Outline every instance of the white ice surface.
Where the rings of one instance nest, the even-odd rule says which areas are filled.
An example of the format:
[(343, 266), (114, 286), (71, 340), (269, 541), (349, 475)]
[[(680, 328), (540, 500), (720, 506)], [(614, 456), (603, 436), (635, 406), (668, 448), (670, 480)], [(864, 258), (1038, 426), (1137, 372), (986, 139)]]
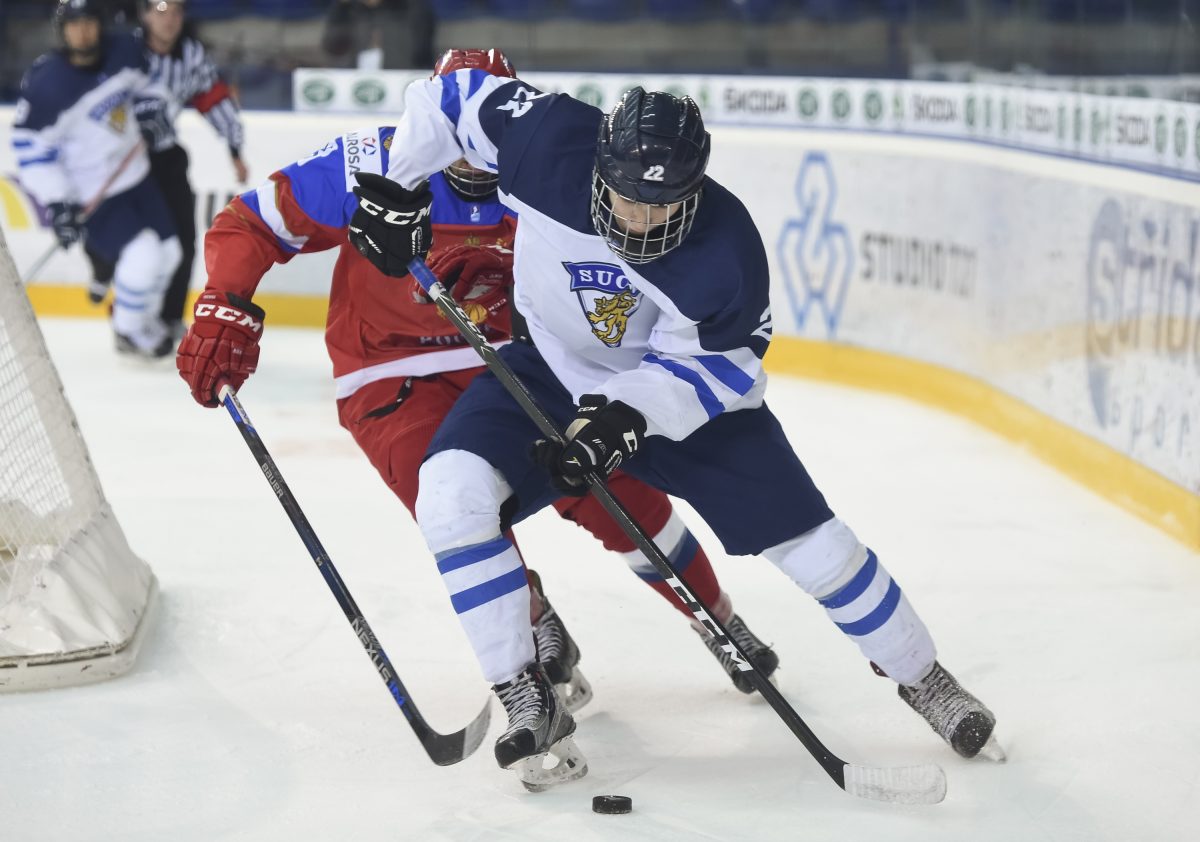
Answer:
[[(962, 762), (900, 701), (815, 605), (762, 559), (728, 558), (693, 520), (738, 611), (781, 653), (780, 688), (830, 749), (855, 762), (888, 765), (940, 762), (950, 778), (947, 801), (934, 807), (895, 807), (853, 799), (837, 789), (765, 704), (735, 692), (683, 619), (577, 528), (542, 514), (519, 529), (519, 539), (581, 647), (596, 699), (582, 714), (576, 739), (592, 770), (585, 779), (545, 794), (529, 794), (490, 757), (497, 723), (480, 751), (461, 765), (440, 769), (428, 763), (224, 411), (197, 408), (170, 366), (151, 371), (116, 361), (103, 323), (50, 321), (44, 327), (102, 480), (134, 548), (150, 561), (162, 583), (162, 603), (138, 665), (124, 678), (87, 688), (0, 697), (0, 840), (198, 840), (839, 840), (1191, 840), (1200, 832), (1200, 556), (1066, 480), (1022, 451), (966, 423), (904, 400), (775, 377), (768, 394), (800, 454), (837, 511), (877, 550), (933, 631), (944, 663), (997, 712), (1008, 765)], [(432, 725), (446, 732), (463, 726), (489, 696), (415, 527), (336, 421), (328, 364), (318, 332), (267, 328), (261, 370), (241, 393), (249, 413), (406, 684)], [(600, 792), (632, 796), (631, 816), (595, 816), (589, 799)]]

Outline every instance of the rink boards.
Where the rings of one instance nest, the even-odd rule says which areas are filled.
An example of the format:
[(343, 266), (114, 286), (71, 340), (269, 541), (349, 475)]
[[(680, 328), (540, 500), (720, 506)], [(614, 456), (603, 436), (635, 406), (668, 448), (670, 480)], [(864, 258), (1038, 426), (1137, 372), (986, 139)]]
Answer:
[[(712, 175), (744, 199), (759, 227), (772, 265), (775, 343), (769, 359), (772, 369), (897, 392), (958, 412), (1019, 441), (1064, 471), (1194, 547), (1200, 547), (1200, 183), (1129, 167), (1079, 161), (1057, 153), (1019, 151), (969, 139), (906, 136), (884, 130), (713, 126)], [(246, 156), (253, 180), (324, 145), (331, 137), (366, 122), (361, 116), (273, 113), (248, 113)], [(313, 255), (274, 269), (263, 282), (259, 299), (273, 324), (321, 325), (332, 255)], [(202, 226), (237, 189), (222, 143), (197, 115), (186, 114), (180, 131), (189, 149)], [(14, 163), (6, 143), (0, 149), (0, 216), (19, 268), (29, 267), (53, 241), (13, 182)], [(30, 290), (40, 313), (101, 315), (87, 306), (80, 287), (88, 271), (79, 253), (54, 258)], [(203, 260), (198, 258), (193, 286), (203, 284)], [(0, 123), (11, 124), (11, 109), (0, 109)]]

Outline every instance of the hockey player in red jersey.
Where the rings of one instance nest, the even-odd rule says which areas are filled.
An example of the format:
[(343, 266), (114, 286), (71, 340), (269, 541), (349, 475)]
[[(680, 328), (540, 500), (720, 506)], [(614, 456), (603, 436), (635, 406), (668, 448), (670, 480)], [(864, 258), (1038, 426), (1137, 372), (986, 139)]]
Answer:
[[(258, 188), (236, 197), (215, 219), (204, 246), (208, 281), (194, 308), (194, 322), (178, 348), (177, 365), (198, 404), (216, 407), (215, 387), (223, 379), (238, 389), (256, 368), (265, 313), (251, 301), (259, 281), (273, 264), (287, 262), (297, 254), (339, 249), (330, 292), (326, 340), (334, 371), (339, 419), (411, 514), (416, 501), (418, 473), (429, 441), (456, 399), (481, 370), (477, 356), (410, 277), (400, 280), (384, 275), (347, 243), (347, 227), (358, 202), (352, 192), (357, 172), (386, 174), (394, 128), (374, 127), (344, 134), (307, 158), (284, 167)], [(504, 345), (513, 337), (510, 296), (515, 216), (496, 200), (497, 177), (457, 161), (429, 179), (438, 200), (433, 204), (433, 249), (428, 263), (441, 279), (455, 278), (453, 292), (492, 343)], [(775, 670), (779, 659), (732, 610), (705, 553), (662, 492), (619, 473), (609, 481), (613, 491), (663, 549), (673, 565), (767, 675)], [(539, 661), (549, 678), (565, 692), (569, 709), (578, 709), (592, 694), (577, 668), (580, 652), (541, 589), (537, 574), (529, 569), (503, 584), (513, 592), (529, 587), (531, 617)], [(559, 500), (556, 509), (624, 557), (635, 573), (690, 618), (686, 607), (591, 496)], [(499, 76), (515, 76), (506, 58), (497, 50), (448, 50), (434, 69), (439, 74), (462, 68), (480, 68)], [(740, 691), (750, 693), (753, 688), (712, 637), (700, 635)]]

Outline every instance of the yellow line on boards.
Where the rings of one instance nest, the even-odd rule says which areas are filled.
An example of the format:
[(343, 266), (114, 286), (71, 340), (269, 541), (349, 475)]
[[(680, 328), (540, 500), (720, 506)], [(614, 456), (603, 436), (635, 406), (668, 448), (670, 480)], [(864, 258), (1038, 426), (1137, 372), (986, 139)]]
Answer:
[[(1112, 448), (1048, 416), (976, 378), (935, 365), (853, 346), (787, 337), (775, 337), (765, 364), (771, 373), (810, 378), (899, 395), (960, 415), (1029, 449), (1036, 456), (1107, 499), (1156, 526), (1193, 549), (1200, 550), (1200, 497)], [(253, 299), (266, 311), (268, 326), (324, 327), (328, 301), (323, 297), (262, 292)], [(106, 317), (107, 306), (90, 305), (81, 286), (34, 284), (27, 288), (36, 311), (40, 316)]]
[(853, 346), (787, 337), (775, 337), (765, 362), (769, 372), (817, 379), (877, 391), (901, 395), (960, 415), (1027, 448), (1037, 457), (1116, 504), (1156, 526), (1193, 549), (1200, 550), (1200, 497), (1129, 457), (973, 377), (935, 365)]

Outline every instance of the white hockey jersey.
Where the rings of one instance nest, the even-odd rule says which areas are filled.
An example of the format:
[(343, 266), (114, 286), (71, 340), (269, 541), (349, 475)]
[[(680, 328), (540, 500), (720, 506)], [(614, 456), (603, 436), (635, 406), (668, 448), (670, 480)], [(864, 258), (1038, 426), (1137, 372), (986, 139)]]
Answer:
[(136, 153), (99, 197), (98, 192), (141, 142), (133, 105), (134, 97), (157, 95), (150, 86), (141, 43), (130, 35), (106, 35), (99, 66), (90, 68), (74, 67), (60, 51), (41, 56), (23, 77), (11, 141), (18, 163), (21, 184), (41, 205), (64, 200), (82, 205), (126, 191), (144, 179), (150, 170), (146, 152)]
[(518, 80), (495, 77), (478, 70), (460, 70), (445, 76), (413, 83), (406, 93), (406, 108), (394, 139), (388, 175), (408, 188), (462, 156), (474, 166), (500, 174), (500, 200), (519, 214), (515, 246), (515, 305), (526, 318), (533, 341), (550, 368), (577, 401), (582, 394), (596, 393), (627, 403), (647, 417), (648, 433), (681, 440), (719, 413), (760, 406), (767, 381), (761, 363), (770, 339), (769, 275), (762, 240), (742, 203), (716, 182), (706, 178), (694, 225), (683, 245), (652, 261), (632, 267), (610, 250), (591, 224), (589, 207), (601, 111), (565, 95), (543, 93)]

